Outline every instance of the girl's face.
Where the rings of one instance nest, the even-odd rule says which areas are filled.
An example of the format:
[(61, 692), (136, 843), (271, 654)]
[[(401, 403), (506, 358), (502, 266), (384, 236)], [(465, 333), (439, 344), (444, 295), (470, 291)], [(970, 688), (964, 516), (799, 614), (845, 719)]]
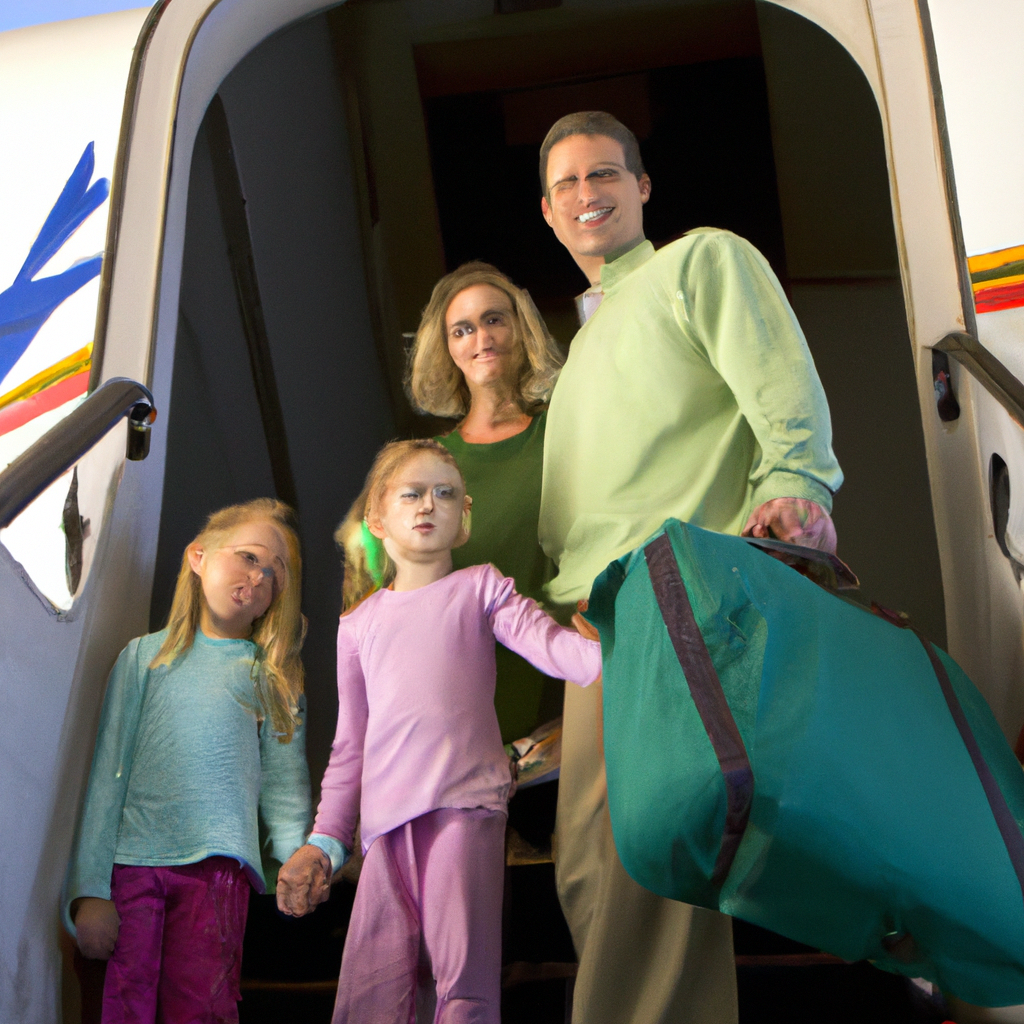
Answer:
[(225, 536), (222, 543), (214, 547), (195, 542), (188, 548), (189, 564), (201, 581), (203, 600), (200, 627), (205, 635), (215, 638), (249, 638), (254, 621), (266, 612), (275, 596), (285, 585), (287, 578), (288, 548), (282, 535), (273, 524), (265, 520), (255, 520), (238, 526)]
[(515, 338), (513, 309), (508, 296), (498, 288), (484, 283), (468, 287), (457, 294), (451, 302), (445, 316), (446, 335), (450, 355), (470, 386), (486, 386), (502, 380), (510, 380), (517, 374), (522, 361), (521, 347)]
[(459, 471), (433, 453), (422, 452), (406, 460), (394, 473), (381, 500), (368, 523), (371, 532), (384, 539), (386, 551), (398, 562), (404, 561), (428, 562), (439, 554), (446, 553), (466, 539), (462, 529), (463, 516), (471, 504)]

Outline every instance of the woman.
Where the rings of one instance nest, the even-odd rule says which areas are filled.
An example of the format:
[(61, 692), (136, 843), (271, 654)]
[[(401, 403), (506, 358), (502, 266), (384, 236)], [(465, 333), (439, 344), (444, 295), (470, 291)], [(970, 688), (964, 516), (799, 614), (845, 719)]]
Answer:
[[(437, 439), (455, 455), (474, 501), (471, 537), (467, 543), (453, 551), (454, 568), (489, 562), (514, 579), (519, 592), (540, 601), (543, 586), (554, 573), (537, 540), (546, 406), (563, 360), (529, 295), (489, 264), (471, 261), (438, 281), (422, 316), (411, 355), (407, 383), (413, 404), (422, 412), (459, 421), (452, 432)], [(538, 723), (559, 714), (562, 685), (546, 678), (516, 654), (498, 646), (496, 708), (505, 743), (527, 735)]]

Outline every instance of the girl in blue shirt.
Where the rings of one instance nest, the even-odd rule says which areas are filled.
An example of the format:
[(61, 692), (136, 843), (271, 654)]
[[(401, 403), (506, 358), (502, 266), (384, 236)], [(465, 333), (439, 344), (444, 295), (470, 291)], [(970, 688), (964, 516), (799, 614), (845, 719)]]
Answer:
[[(108, 959), (103, 1002), (103, 1024), (147, 1022), (237, 1021), (241, 951), (250, 888), (265, 891), (261, 852), (282, 863), (304, 842), (309, 816), (309, 778), (304, 753), (301, 588), (301, 561), (290, 508), (269, 498), (216, 511), (184, 553), (167, 628), (132, 641), (119, 656), (108, 683), (78, 838), (69, 871), (64, 902), (65, 920), (85, 957)], [(269, 839), (260, 850), (258, 816), (263, 820)]]

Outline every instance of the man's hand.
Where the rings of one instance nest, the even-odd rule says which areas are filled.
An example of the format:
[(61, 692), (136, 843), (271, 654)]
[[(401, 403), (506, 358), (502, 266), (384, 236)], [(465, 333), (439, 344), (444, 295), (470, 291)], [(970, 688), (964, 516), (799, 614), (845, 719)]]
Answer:
[(583, 617), (582, 613), (586, 612), (589, 606), (588, 600), (584, 599), (577, 600), (577, 612), (572, 616), (571, 621), (572, 625), (576, 628), (577, 632), (586, 639), (594, 641), (600, 641), (599, 633), (596, 627)]
[(791, 498), (777, 498), (764, 503), (752, 512), (741, 534), (763, 539), (772, 538), (785, 542), (825, 551), (834, 554), (836, 550), (837, 542), (835, 527), (828, 513), (817, 504), (807, 499)]
[(279, 910), (290, 916), (303, 916), (328, 899), (330, 892), (331, 864), (328, 855), (318, 847), (307, 844), (296, 851), (280, 869), (277, 881), (277, 903)]
[(72, 916), (76, 930), (78, 946), (83, 956), (90, 959), (108, 960), (113, 953), (119, 930), (120, 918), (112, 901), (93, 897), (84, 897), (74, 901), (72, 907)]

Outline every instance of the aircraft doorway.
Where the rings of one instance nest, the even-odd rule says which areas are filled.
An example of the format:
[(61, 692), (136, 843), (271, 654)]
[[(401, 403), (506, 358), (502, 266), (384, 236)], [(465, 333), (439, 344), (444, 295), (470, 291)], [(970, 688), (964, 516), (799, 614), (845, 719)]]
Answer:
[[(220, 95), (248, 217), (250, 251), (265, 321), (263, 341), (253, 346), (244, 323), (223, 180), (225, 136), (209, 112), (193, 153), (159, 551), (153, 598), (153, 628), (165, 613), (180, 553), (206, 513), (219, 506), (276, 490), (290, 474), (302, 517), (310, 636), (305, 651), (310, 711), (309, 758), (315, 787), (326, 763), (335, 714), (332, 625), (340, 603), (340, 570), (329, 534), (359, 487), (375, 448), (391, 435), (437, 433), (437, 422), (415, 416), (403, 396), (404, 345), (437, 278), (469, 258), (489, 259), (530, 290), (560, 343), (568, 345), (574, 331), (572, 296), (583, 288), (582, 276), (540, 218), (535, 153), (550, 122), (573, 109), (608, 109), (636, 131), (655, 190), (646, 213), (647, 234), (659, 244), (702, 224), (728, 228), (752, 240), (773, 264), (803, 324), (831, 405), (836, 451), (847, 477), (834, 509), (842, 556), (859, 572), (866, 593), (907, 613), (939, 645), (945, 641), (942, 595), (918, 401), (896, 254), (880, 118), (868, 83), (841, 45), (811, 23), (778, 7), (742, 0), (634, 5), (420, 0), (354, 1), (285, 29), (256, 47), (222, 84)], [(291, 954), (270, 945), (247, 947), (247, 978), (310, 977), (297, 941)], [(259, 363), (273, 372), (280, 437), (265, 416), (268, 393)], [(308, 989), (311, 1022), (326, 999), (323, 990)], [(315, 937), (320, 946), (340, 953), (339, 936)], [(294, 1012), (298, 992), (278, 996)], [(281, 443), (290, 471), (280, 474)]]

